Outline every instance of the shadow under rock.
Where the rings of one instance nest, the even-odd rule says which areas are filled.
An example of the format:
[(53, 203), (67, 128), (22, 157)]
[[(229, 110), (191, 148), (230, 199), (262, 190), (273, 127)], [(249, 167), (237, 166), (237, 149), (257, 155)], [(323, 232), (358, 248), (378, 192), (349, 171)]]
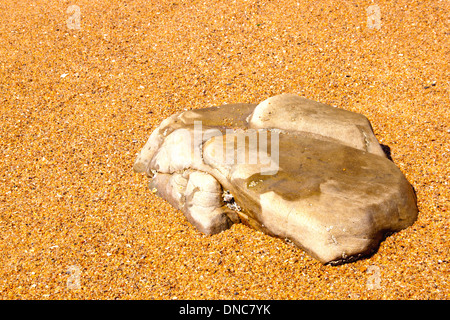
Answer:
[(393, 160), (391, 156), (391, 149), (388, 145), (380, 144), (383, 151), (387, 157), (387, 158), (393, 162)]

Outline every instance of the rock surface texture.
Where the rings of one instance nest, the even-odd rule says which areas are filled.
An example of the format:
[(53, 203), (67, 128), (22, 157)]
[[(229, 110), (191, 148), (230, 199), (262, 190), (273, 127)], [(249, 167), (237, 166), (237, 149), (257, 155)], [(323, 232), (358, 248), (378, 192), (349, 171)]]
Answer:
[(375, 251), (384, 235), (410, 226), (417, 218), (416, 198), (413, 189), (399, 169), (385, 155), (374, 134), (367, 118), (362, 115), (289, 94), (282, 94), (268, 99), (258, 104), (233, 104), (179, 113), (167, 118), (153, 132), (136, 159), (134, 171), (148, 174), (151, 190), (183, 212), (190, 223), (203, 233), (214, 234), (229, 228), (233, 223), (242, 222), (265, 233), (291, 241), (323, 263), (337, 264), (351, 261)]

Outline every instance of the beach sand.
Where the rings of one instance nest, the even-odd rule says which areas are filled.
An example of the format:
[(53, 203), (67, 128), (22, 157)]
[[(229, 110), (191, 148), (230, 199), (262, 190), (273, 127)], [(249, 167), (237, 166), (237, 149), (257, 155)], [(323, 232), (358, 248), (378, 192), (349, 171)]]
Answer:
[[(0, 299), (448, 299), (450, 295), (449, 271), (450, 133), (449, 65), (450, 55), (450, 3), (446, 1), (288, 1), (198, 1), (194, 0), (148, 1), (21, 1), (3, 0), (0, 4), (0, 186)], [(215, 236), (203, 235), (187, 222), (183, 214), (150, 192), (146, 177), (133, 172), (132, 167), (137, 154), (160, 121), (177, 112), (238, 102), (257, 103), (273, 95), (288, 92), (368, 116), (378, 140), (390, 148), (392, 159), (417, 191), (419, 218), (412, 226), (386, 238), (372, 257), (339, 266), (325, 266), (290, 244), (239, 224)]]

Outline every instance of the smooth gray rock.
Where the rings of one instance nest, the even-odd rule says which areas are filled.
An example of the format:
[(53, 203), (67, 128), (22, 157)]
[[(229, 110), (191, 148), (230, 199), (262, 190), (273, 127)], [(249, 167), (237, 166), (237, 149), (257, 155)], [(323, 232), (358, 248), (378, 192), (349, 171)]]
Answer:
[(133, 165), (136, 172), (145, 172), (149, 177), (151, 190), (183, 212), (190, 223), (203, 233), (210, 234), (221, 232), (239, 221), (268, 234), (290, 240), (323, 263), (338, 263), (352, 261), (375, 250), (386, 233), (398, 231), (411, 225), (417, 217), (416, 197), (411, 186), (394, 163), (387, 159), (374, 135), (369, 122), (364, 116), (289, 94), (284, 94), (267, 99), (259, 104), (238, 104), (188, 111), (174, 115), (164, 121), (152, 134)]
[(370, 123), (366, 117), (360, 114), (341, 109), (331, 107), (328, 105), (304, 98), (291, 94), (284, 94), (272, 97), (260, 103), (250, 116), (248, 120), (251, 128), (276, 128), (291, 132), (307, 133), (314, 134), (316, 139), (331, 138), (342, 144), (378, 155), (385, 156), (376, 138), (373, 133)]

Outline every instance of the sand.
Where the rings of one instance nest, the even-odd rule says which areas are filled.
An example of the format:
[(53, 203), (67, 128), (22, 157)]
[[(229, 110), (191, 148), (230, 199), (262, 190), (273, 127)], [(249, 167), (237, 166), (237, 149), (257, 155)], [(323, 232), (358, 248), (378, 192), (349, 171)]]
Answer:
[[(3, 0), (0, 4), (0, 186), (0, 299), (448, 299), (450, 295), (449, 271), (450, 134), (449, 83), (450, 3), (446, 1), (273, 1), (97, 1), (23, 1)], [(414, 225), (385, 239), (372, 257), (340, 266), (324, 266), (290, 243), (267, 236), (240, 224), (218, 235), (204, 236), (188, 223), (182, 214), (149, 191), (146, 177), (133, 173), (132, 166), (137, 153), (160, 121), (176, 112), (237, 102), (256, 103), (284, 91), (367, 115), (380, 142), (390, 148), (392, 159), (416, 189), (420, 214)], [(367, 20), (369, 6), (376, 4), (380, 10), (381, 24)], [(73, 3), (79, 7), (79, 28), (77, 11), (66, 11)]]

